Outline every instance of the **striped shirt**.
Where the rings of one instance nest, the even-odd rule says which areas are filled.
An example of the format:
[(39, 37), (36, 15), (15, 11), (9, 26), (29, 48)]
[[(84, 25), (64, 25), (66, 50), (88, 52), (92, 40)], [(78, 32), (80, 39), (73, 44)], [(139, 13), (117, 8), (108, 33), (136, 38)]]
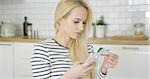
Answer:
[[(32, 70), (33, 75), (33, 79), (57, 79), (61, 78), (62, 75), (66, 73), (65, 72), (70, 69), (73, 63), (72, 63), (70, 58), (69, 57), (69, 49), (61, 45), (55, 40), (52, 38), (49, 39), (44, 41), (36, 44), (34, 49), (33, 54), (31, 58)], [(106, 76), (101, 73), (99, 73), (96, 75), (96, 79), (102, 79)], [(93, 50), (93, 46), (92, 45), (88, 45), (88, 49), (89, 53)]]

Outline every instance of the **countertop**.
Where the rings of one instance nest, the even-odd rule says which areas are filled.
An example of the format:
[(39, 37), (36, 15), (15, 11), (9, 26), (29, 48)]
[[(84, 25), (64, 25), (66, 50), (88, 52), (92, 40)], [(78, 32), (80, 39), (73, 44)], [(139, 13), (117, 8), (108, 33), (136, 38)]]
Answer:
[[(150, 45), (150, 40), (113, 40), (109, 38), (89, 38), (88, 42), (89, 40), (89, 43), (96, 44), (115, 44), (130, 45)], [(21, 37), (0, 37), (0, 42), (36, 42), (46, 40), (46, 38), (35, 38)]]
[(45, 38), (36, 38), (22, 37), (0, 37), (0, 42), (36, 42), (41, 41), (47, 39)]
[(119, 44), (122, 45), (120, 44), (125, 45), (150, 45), (150, 40), (113, 40), (110, 38), (89, 38), (89, 42), (95, 44)]

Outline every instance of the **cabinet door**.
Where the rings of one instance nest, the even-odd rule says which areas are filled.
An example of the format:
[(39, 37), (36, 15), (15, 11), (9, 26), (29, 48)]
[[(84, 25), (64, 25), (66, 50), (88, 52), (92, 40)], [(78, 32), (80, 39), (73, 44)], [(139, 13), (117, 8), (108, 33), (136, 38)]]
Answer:
[(145, 5), (146, 4), (146, 0), (128, 0), (129, 4), (132, 5)]
[(149, 58), (148, 54), (150, 50), (148, 47), (149, 46), (140, 45), (142, 46), (138, 45), (94, 45), (95, 49), (99, 47), (101, 47), (109, 49), (113, 52), (119, 55), (119, 62), (117, 66), (113, 69), (109, 69), (108, 77), (106, 78), (111, 79), (109, 78), (114, 79), (148, 79), (149, 72), (148, 68), (149, 70), (149, 63), (148, 58)]
[(27, 43), (15, 42), (14, 45), (14, 57), (15, 63), (14, 61), (15, 65), (14, 71), (15, 73), (15, 79), (32, 79), (32, 73), (30, 59), (31, 58), (34, 47), (34, 43)]
[(148, 56), (149, 59), (148, 61), (149, 63), (149, 67), (148, 65), (149, 69), (149, 73), (148, 74), (149, 78), (147, 79), (150, 79), (150, 46), (147, 48), (149, 49), (148, 54), (149, 58)]
[(8, 42), (0, 42), (0, 79), (13, 79), (13, 55), (12, 48), (12, 44)]

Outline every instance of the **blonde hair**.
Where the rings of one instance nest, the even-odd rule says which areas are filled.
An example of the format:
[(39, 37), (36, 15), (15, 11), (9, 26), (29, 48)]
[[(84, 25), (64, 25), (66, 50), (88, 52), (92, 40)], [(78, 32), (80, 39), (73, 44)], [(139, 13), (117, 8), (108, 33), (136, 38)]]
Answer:
[[(71, 10), (77, 7), (85, 7), (88, 13), (87, 20), (84, 30), (80, 38), (78, 39), (72, 39), (70, 40), (68, 45), (70, 54), (70, 56), (73, 62), (78, 61), (84, 61), (86, 58), (88, 54), (87, 41), (87, 34), (91, 25), (92, 21), (92, 13), (91, 9), (88, 5), (86, 0), (61, 0), (58, 4), (56, 8), (55, 15), (55, 24), (56, 34), (57, 34), (59, 27), (59, 20), (60, 20), (68, 15)], [(93, 69), (91, 73), (90, 71), (83, 79), (94, 79), (96, 74), (95, 73), (95, 69)]]

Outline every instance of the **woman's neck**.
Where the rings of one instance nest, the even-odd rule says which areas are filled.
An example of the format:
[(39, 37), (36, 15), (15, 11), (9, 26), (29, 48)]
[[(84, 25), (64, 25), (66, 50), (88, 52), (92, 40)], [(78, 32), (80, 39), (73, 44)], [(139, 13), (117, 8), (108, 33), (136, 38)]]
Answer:
[(58, 32), (54, 38), (58, 43), (65, 47), (67, 47), (68, 43), (69, 43), (70, 37), (62, 32)]

